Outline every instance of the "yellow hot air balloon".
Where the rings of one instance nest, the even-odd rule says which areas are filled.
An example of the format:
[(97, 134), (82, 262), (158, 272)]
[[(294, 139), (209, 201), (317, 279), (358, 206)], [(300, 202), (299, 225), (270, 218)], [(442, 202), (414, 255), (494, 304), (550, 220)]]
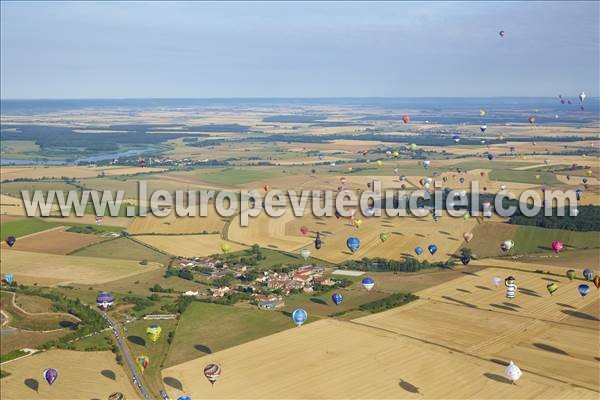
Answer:
[(350, 173), (353, 169), (350, 165), (347, 169)]
[(541, 176), (538, 174), (536, 174), (535, 177), (536, 180), (540, 180)]
[(136, 358), (136, 364), (140, 370), (140, 371), (143, 375), (145, 369), (147, 368), (149, 364), (149, 360), (148, 356), (142, 355), (141, 355)]
[(398, 157), (399, 156), (399, 152), (398, 151), (394, 151), (393, 154), (394, 157)]
[(593, 173), (591, 169), (587, 169), (589, 170), (586, 170), (586, 174), (588, 177), (592, 176), (592, 172)]
[(411, 151), (415, 151), (417, 149), (417, 145), (415, 143), (411, 143), (413, 144), (410, 144), (410, 149)]
[(505, 136), (504, 138), (504, 135), (500, 134), (502, 135), (499, 135), (498, 139), (500, 140), (504, 140)]
[(470, 217), (469, 213), (468, 212), (464, 214), (463, 217), (463, 218), (465, 221), (469, 219)]
[(377, 160), (376, 163), (377, 166), (380, 167), (384, 164), (383, 163), (381, 160)]
[(485, 110), (481, 109), (479, 111), (480, 116), (482, 117), (486, 115), (487, 113)]
[(231, 249), (231, 248), (230, 244), (226, 243), (222, 243), (221, 245), (221, 249), (223, 253), (227, 254)]
[(152, 342), (156, 342), (160, 337), (161, 333), (162, 330), (160, 326), (156, 324), (152, 324), (147, 327), (146, 332), (146, 333), (148, 337)]
[(358, 219), (354, 220), (354, 225), (357, 229), (358, 228), (362, 225), (362, 221), (361, 219)]

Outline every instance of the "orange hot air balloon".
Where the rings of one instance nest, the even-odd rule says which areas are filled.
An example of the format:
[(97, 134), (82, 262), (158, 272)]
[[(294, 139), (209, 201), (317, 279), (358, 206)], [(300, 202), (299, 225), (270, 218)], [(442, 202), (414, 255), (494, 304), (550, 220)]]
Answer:
[(306, 226), (302, 226), (300, 229), (301, 233), (304, 235), (306, 235), (307, 234), (309, 230)]
[(263, 188), (265, 192), (269, 191), (270, 187), (268, 184), (264, 184)]
[(600, 276), (596, 275), (593, 280), (594, 285), (599, 289), (600, 289)]
[(534, 124), (536, 120), (535, 117), (531, 116), (528, 118), (528, 122), (531, 124)]
[(407, 115), (403, 115), (402, 118), (403, 123), (405, 124), (409, 123), (410, 119), (411, 118)]

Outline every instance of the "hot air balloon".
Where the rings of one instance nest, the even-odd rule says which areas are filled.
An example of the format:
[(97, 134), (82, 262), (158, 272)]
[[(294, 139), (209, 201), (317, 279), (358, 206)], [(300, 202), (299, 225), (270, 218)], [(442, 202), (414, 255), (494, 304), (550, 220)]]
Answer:
[(178, 400), (192, 400), (191, 397), (187, 396), (181, 396), (176, 399)]
[(587, 169), (589, 170), (586, 170), (586, 175), (589, 177), (591, 177), (593, 173), (593, 171), (591, 169)]
[(421, 246), (417, 246), (414, 251), (415, 251), (415, 253), (419, 256), (424, 252), (423, 248)]
[(600, 289), (600, 276), (596, 275), (593, 279), (594, 280), (592, 280), (595, 286), (599, 289)]
[(360, 219), (356, 219), (353, 224), (356, 228), (360, 228), (360, 227), (362, 224), (362, 220)]
[(504, 373), (507, 378), (514, 383), (522, 376), (522, 373), (519, 367), (511, 361), (510, 361), (509, 365), (506, 367)]
[(462, 185), (465, 181), (465, 178), (464, 177), (460, 177), (459, 180), (459, 181)]
[(425, 169), (429, 168), (430, 164), (430, 160), (424, 160), (423, 162), (423, 166)]
[(479, 111), (479, 115), (482, 117), (486, 115), (487, 113), (485, 110), (481, 109)]
[(388, 233), (385, 232), (381, 232), (383, 233), (380, 233), (379, 237), (382, 243), (383, 242), (384, 242), (388, 240), (390, 236)]
[(428, 246), (428, 250), (432, 256), (433, 255), (437, 252), (438, 247), (437, 249), (437, 246), (435, 244), (431, 244)]
[(297, 309), (292, 312), (292, 318), (296, 325), (299, 327), (306, 321), (308, 316), (306, 311), (302, 309)]
[(343, 185), (345, 184), (347, 180), (346, 177), (340, 177), (340, 179), (339, 179), (341, 184)]
[(581, 284), (578, 286), (578, 290), (581, 296), (584, 297), (589, 293), (589, 286), (586, 284)]
[(467, 243), (471, 241), (473, 237), (474, 236), (472, 232), (466, 232), (463, 234), (463, 238)]
[(592, 280), (594, 276), (594, 272), (591, 269), (587, 268), (588, 269), (584, 269), (583, 274), (584, 278), (588, 281), (590, 281)]
[(358, 238), (354, 237), (349, 237), (346, 242), (346, 244), (349, 250), (353, 253), (360, 247), (360, 241)]
[(307, 249), (305, 248), (300, 251), (300, 255), (306, 260), (310, 257), (311, 252)]
[(123, 393), (119, 392), (113, 392), (108, 396), (108, 400), (125, 400), (125, 397)]
[(48, 368), (43, 371), (43, 377), (44, 379), (50, 386), (54, 384), (58, 378), (58, 373), (56, 369), (52, 368)]
[(342, 295), (338, 293), (334, 293), (331, 297), (332, 300), (335, 305), (339, 305), (342, 301), (343, 299)]
[(159, 325), (155, 324), (152, 324), (147, 327), (146, 332), (146, 333), (148, 337), (152, 342), (156, 342), (160, 337), (162, 330), (162, 329)]
[(505, 35), (505, 31), (501, 30), (500, 32), (499, 30), (499, 35), (500, 37), (504, 37)]
[(551, 247), (553, 251), (557, 254), (562, 251), (563, 247), (563, 243), (557, 240), (551, 243)]
[(370, 277), (366, 277), (362, 279), (362, 286), (368, 291), (369, 291), (374, 287), (375, 283), (375, 281)]
[(314, 242), (315, 247), (318, 251), (321, 248), (322, 244), (321, 238), (319, 233), (318, 232)]
[(575, 193), (576, 193), (577, 200), (580, 200), (582, 196), (583, 191), (580, 189), (576, 189)]
[(12, 285), (12, 284), (14, 281), (14, 277), (12, 273), (11, 273), (8, 272), (3, 275), (3, 279), (8, 285)]
[(100, 224), (103, 220), (103, 217), (101, 216), (96, 216), (95, 219), (96, 224)]
[(214, 385), (221, 373), (221, 369), (219, 365), (217, 364), (211, 364), (213, 363), (206, 365), (204, 369), (204, 374), (207, 379), (211, 384), (212, 385)]
[(469, 264), (471, 260), (471, 256), (465, 255), (464, 255), (460, 257), (460, 259), (463, 265), (467, 265)]
[(302, 226), (300, 229), (301, 233), (304, 235), (306, 235), (307, 234), (309, 230), (306, 226)]
[(230, 244), (226, 243), (222, 243), (221, 246), (221, 248), (222, 252), (226, 254), (230, 252), (231, 248)]
[(506, 294), (506, 298), (511, 299), (515, 298), (517, 289), (516, 280), (513, 276), (508, 276), (505, 280)]
[(566, 275), (569, 279), (569, 280), (573, 280), (574, 279), (576, 275), (576, 271), (572, 269), (568, 269), (570, 270), (567, 270)]
[(492, 278), (492, 282), (495, 287), (498, 288), (501, 281), (501, 277), (497, 276), (495, 276)]
[(16, 237), (14, 236), (8, 236), (5, 241), (9, 247), (13, 247), (16, 241)]
[(581, 92), (579, 95), (580, 105), (581, 110), (584, 110), (584, 106), (583, 105), (584, 101), (587, 96), (586, 96), (585, 92)]
[(505, 240), (505, 241), (501, 243), (500, 247), (503, 252), (506, 252), (510, 250), (514, 247), (514, 241), (510, 240)]
[(143, 374), (146, 368), (148, 367), (149, 363), (149, 359), (148, 357), (144, 355), (139, 355), (141, 356), (136, 357), (136, 364), (140, 370), (141, 373)]
[(551, 296), (558, 288), (558, 285), (556, 283), (553, 282), (548, 284), (547, 285), (546, 287)]
[(411, 151), (416, 151), (417, 147), (418, 146), (414, 143), (411, 143), (409, 147)]
[(536, 120), (536, 118), (532, 116), (530, 116), (529, 118), (528, 116), (528, 121), (530, 124), (534, 124)]
[(384, 164), (383, 163), (381, 160), (377, 160), (376, 163), (377, 166), (380, 167)]
[(487, 156), (488, 160), (491, 160), (489, 161), (493, 160), (494, 156), (492, 153), (488, 153)]
[(268, 184), (264, 184), (263, 189), (266, 193), (267, 192), (269, 191), (270, 187)]
[(109, 308), (113, 306), (114, 301), (114, 297), (111, 293), (103, 291), (99, 292), (96, 299), (96, 303), (98, 307), (99, 308), (104, 311), (108, 310)]
[(460, 141), (460, 136), (458, 135), (454, 135), (453, 134), (452, 139), (455, 143), (459, 143)]
[(410, 122), (410, 118), (409, 115), (403, 115), (402, 118), (403, 123), (406, 124)]
[[(394, 151), (393, 154), (394, 157), (399, 157), (399, 153), (398, 151)], [(397, 168), (394, 169), (397, 170)]]

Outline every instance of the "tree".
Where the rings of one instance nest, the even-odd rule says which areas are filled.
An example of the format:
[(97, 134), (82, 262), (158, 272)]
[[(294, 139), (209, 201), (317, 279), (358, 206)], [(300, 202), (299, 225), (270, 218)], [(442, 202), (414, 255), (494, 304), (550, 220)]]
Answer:
[(471, 257), (472, 255), (472, 250), (469, 248), (462, 248), (460, 251), (462, 257)]

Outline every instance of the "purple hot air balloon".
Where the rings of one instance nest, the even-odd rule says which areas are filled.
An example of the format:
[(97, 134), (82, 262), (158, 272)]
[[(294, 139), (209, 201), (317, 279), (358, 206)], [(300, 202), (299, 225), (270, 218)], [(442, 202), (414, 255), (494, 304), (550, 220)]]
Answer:
[(52, 385), (58, 378), (58, 373), (56, 369), (52, 368), (46, 368), (43, 373), (43, 377), (49, 385)]

